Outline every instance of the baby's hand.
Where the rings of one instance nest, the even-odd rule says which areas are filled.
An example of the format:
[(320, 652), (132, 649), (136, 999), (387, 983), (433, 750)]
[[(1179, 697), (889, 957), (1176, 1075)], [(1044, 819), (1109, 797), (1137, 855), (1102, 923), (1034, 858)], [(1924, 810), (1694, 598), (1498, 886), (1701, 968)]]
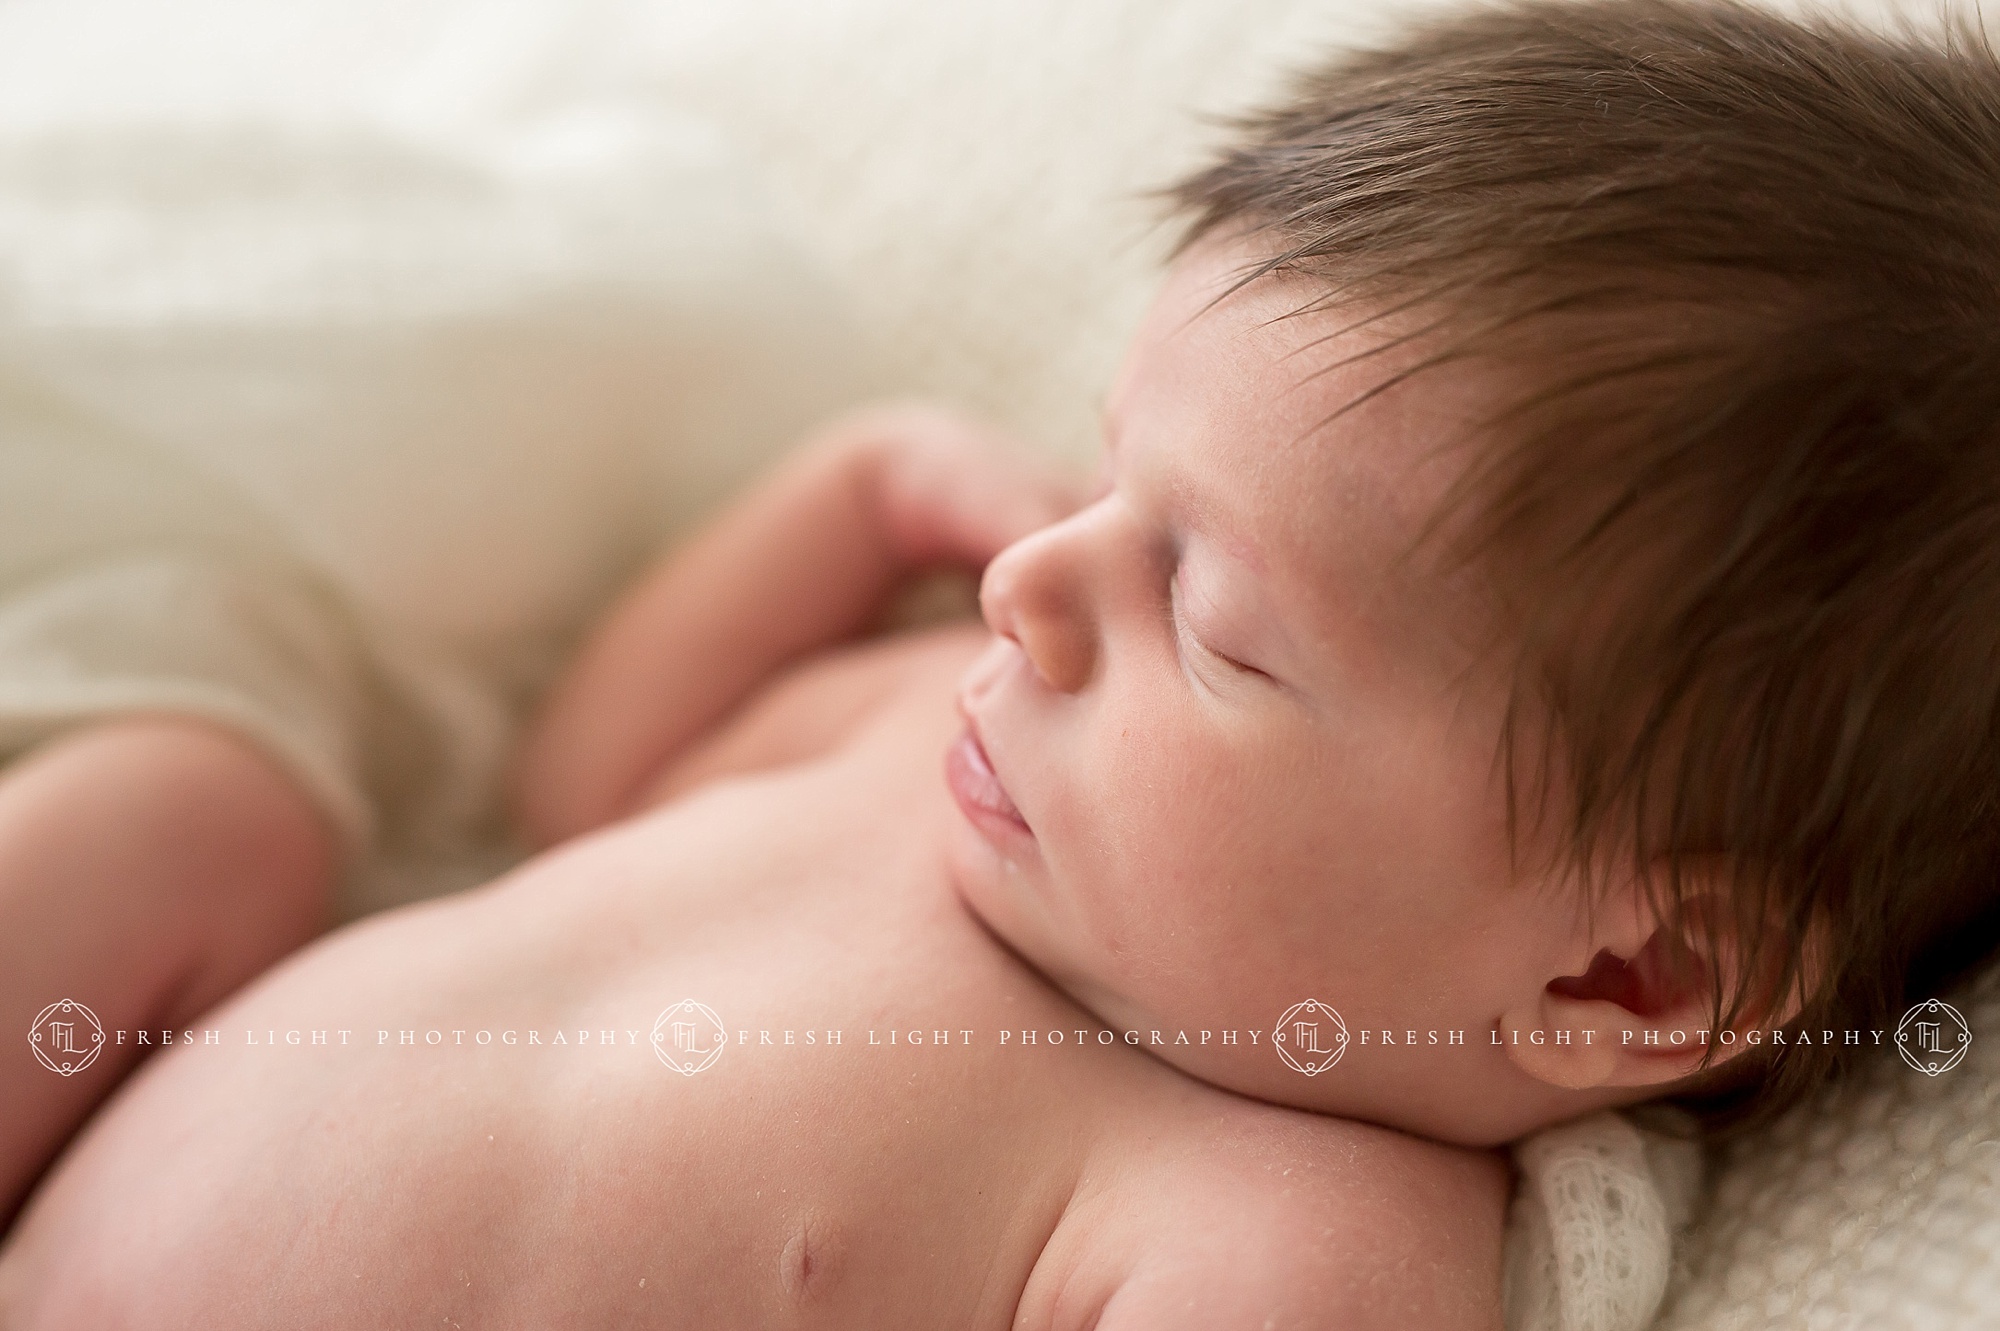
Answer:
[(1012, 542), (1073, 512), (1086, 499), (1084, 483), (1063, 473), (999, 430), (943, 408), (920, 403), (894, 403), (866, 409), (833, 423), (816, 438), (814, 446), (854, 453), (865, 492), (894, 555), (911, 569), (952, 564), (977, 569)]
[(877, 626), (918, 574), (954, 566), (978, 570), (1013, 540), (1067, 515), (1082, 501), (1083, 491), (998, 432), (936, 407), (900, 403), (861, 411), (822, 430), (792, 459), (626, 593), (559, 683), (521, 751), (515, 799), (524, 833), (537, 844), (553, 844), (630, 812), (673, 761), (774, 675), (814, 651), (852, 641)]

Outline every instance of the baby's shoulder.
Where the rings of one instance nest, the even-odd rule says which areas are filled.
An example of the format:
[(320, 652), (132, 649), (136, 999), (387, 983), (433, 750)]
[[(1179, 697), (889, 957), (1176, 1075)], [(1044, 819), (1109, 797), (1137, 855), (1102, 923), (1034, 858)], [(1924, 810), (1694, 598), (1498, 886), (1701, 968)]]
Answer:
[(1508, 1182), (1507, 1166), (1497, 1154), (1446, 1146), (1370, 1125), (1218, 1095), (1164, 1122), (1138, 1124), (1097, 1151), (1029, 1280), (1015, 1324), (1026, 1331), (1145, 1331), (1392, 1328), (1402, 1331), (1496, 1331), (1500, 1325), (1500, 1244)]

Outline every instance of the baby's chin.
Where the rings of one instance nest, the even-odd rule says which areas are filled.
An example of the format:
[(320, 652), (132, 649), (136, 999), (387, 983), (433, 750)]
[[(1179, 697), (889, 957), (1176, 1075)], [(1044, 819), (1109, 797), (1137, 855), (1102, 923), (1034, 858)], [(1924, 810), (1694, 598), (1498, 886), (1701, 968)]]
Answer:
[(1037, 938), (1047, 933), (1046, 908), (1039, 891), (1029, 879), (1029, 870), (1014, 858), (1004, 855), (962, 815), (957, 815), (946, 839), (947, 871), (956, 897), (969, 914), (999, 943), (1040, 971), (1043, 949), (1037, 946)]
[(987, 838), (961, 820), (947, 840), (948, 870), (957, 898), (974, 920), (999, 944), (1036, 972), (1043, 981), (1070, 999), (1105, 1026), (1120, 1030), (1125, 1013), (1137, 1012), (1112, 989), (1079, 965), (1073, 949), (1064, 946), (1069, 926), (1060, 920), (1056, 904), (1041, 878), (1039, 865), (1026, 865), (997, 851)]

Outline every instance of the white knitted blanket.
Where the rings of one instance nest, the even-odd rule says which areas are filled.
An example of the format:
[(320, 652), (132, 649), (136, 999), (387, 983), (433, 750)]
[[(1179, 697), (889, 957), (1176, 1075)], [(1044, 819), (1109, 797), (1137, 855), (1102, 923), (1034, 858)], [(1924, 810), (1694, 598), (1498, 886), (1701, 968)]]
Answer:
[(2000, 1326), (2000, 973), (1999, 967), (1952, 1000), (1974, 1035), (1963, 1062), (1938, 1076), (1926, 1075), (1891, 1054), (1875, 1060), (1846, 1084), (1828, 1088), (1767, 1129), (1720, 1150), (1701, 1220), (1675, 1257), (1673, 1278), (1658, 1331), (1737, 1331), (1749, 1328), (1866, 1328), (1870, 1331), (1943, 1331)]

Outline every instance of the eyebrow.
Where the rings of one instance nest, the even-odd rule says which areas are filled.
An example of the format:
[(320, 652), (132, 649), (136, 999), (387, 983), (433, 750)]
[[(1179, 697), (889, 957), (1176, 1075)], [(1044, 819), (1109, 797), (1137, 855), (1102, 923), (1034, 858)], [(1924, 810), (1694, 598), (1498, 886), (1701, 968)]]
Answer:
[(1178, 477), (1168, 488), (1170, 500), (1188, 529), (1206, 544), (1254, 574), (1269, 573), (1268, 562), (1251, 542), (1232, 532), (1224, 518), (1224, 507), (1184, 479)]
[[(1268, 563), (1249, 542), (1225, 533), (1225, 525), (1219, 519), (1221, 506), (1200, 496), (1190, 484), (1177, 477), (1168, 487), (1168, 498), (1181, 515), (1188, 529), (1252, 572), (1260, 574), (1268, 572)], [(1112, 409), (1109, 391), (1098, 393), (1094, 402), (1104, 446), (1104, 463), (1116, 464), (1123, 440), (1123, 422)]]

